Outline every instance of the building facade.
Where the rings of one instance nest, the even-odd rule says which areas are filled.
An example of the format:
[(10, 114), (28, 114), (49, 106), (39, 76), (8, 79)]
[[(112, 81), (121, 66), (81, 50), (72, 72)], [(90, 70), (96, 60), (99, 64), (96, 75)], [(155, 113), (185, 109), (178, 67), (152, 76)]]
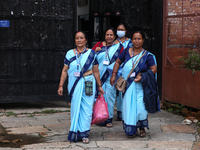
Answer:
[(144, 44), (144, 48), (156, 55), (158, 66), (158, 80), (160, 91), (162, 78), (161, 76), (162, 68), (162, 23), (163, 2), (159, 0), (125, 0), (71, 0), (53, 1), (41, 0), (43, 1), (34, 0), (25, 2), (8, 0), (1, 3), (0, 12), (0, 62), (0, 103), (32, 101), (37, 101), (68, 100), (67, 91), (67, 84), (64, 85), (64, 96), (57, 96), (57, 89), (65, 55), (68, 50), (74, 47), (74, 32), (77, 30), (84, 30), (88, 35), (88, 47), (92, 47), (97, 41), (103, 40), (104, 35), (104, 31), (107, 26), (112, 26), (116, 28), (117, 24), (124, 21), (128, 27), (128, 32), (127, 36), (130, 37), (130, 33), (134, 30), (143, 30), (146, 34), (147, 39)]

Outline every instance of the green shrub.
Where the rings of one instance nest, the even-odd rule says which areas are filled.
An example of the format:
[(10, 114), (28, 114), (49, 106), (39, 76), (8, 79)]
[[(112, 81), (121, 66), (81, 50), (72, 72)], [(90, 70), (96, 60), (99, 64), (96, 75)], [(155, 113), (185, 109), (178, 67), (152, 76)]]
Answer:
[(200, 55), (195, 51), (189, 50), (188, 55), (187, 57), (182, 57), (180, 60), (184, 62), (184, 65), (180, 67), (182, 68), (185, 68), (191, 70), (192, 70), (193, 74), (193, 76), (196, 70), (200, 71)]

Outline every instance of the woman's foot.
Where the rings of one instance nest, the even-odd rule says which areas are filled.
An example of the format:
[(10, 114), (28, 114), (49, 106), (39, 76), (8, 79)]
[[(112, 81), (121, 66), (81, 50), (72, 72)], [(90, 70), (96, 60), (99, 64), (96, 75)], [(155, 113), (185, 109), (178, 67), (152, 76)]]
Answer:
[(140, 131), (140, 137), (145, 137), (146, 135), (145, 129), (143, 128), (141, 128)]
[(106, 123), (106, 127), (112, 127), (113, 126), (112, 123), (108, 123), (107, 125)]
[(89, 139), (84, 137), (83, 139), (82, 137), (82, 143), (85, 144), (89, 144), (90, 140), (89, 142)]

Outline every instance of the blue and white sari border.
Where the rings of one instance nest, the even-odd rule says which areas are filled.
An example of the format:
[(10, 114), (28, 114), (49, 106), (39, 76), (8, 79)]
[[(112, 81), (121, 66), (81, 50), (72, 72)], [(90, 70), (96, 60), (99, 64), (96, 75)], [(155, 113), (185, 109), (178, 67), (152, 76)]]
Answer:
[(124, 129), (126, 134), (129, 135), (136, 135), (137, 133), (137, 129), (139, 128), (143, 128), (147, 127), (145, 128), (149, 129), (148, 122), (148, 120), (146, 119), (144, 120), (139, 120), (137, 123), (137, 125), (128, 125), (123, 122), (125, 121), (122, 121), (123, 126), (123, 130)]
[(89, 136), (90, 130), (88, 130), (84, 132), (78, 132), (80, 131), (77, 132), (69, 131), (68, 140), (74, 142), (76, 142), (82, 140), (82, 138), (85, 138), (83, 137), (88, 138)]

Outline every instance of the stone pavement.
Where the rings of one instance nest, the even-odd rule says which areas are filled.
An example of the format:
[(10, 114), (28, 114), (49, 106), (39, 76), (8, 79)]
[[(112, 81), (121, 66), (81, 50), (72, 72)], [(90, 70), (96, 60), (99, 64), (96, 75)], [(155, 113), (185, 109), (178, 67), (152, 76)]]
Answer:
[[(0, 147), (0, 150), (70, 150), (140, 150), (200, 150), (200, 140), (196, 125), (182, 125), (183, 118), (168, 112), (162, 110), (161, 112), (154, 114), (149, 114), (149, 124), (150, 130), (147, 130), (147, 136), (143, 138), (139, 137), (131, 138), (127, 138), (122, 127), (122, 123), (118, 121), (113, 121), (113, 127), (109, 128), (92, 125), (90, 135), (90, 144), (82, 144), (82, 142), (72, 143), (66, 141), (70, 126), (70, 113), (65, 102), (44, 102), (42, 103), (36, 103), (21, 105), (23, 104), (17, 104), (1, 105), (0, 110), (0, 144), (6, 147)], [(16, 148), (8, 147), (14, 144)], [(55, 111), (56, 112), (57, 109), (57, 113), (49, 113)], [(114, 119), (116, 116), (116, 109)]]

